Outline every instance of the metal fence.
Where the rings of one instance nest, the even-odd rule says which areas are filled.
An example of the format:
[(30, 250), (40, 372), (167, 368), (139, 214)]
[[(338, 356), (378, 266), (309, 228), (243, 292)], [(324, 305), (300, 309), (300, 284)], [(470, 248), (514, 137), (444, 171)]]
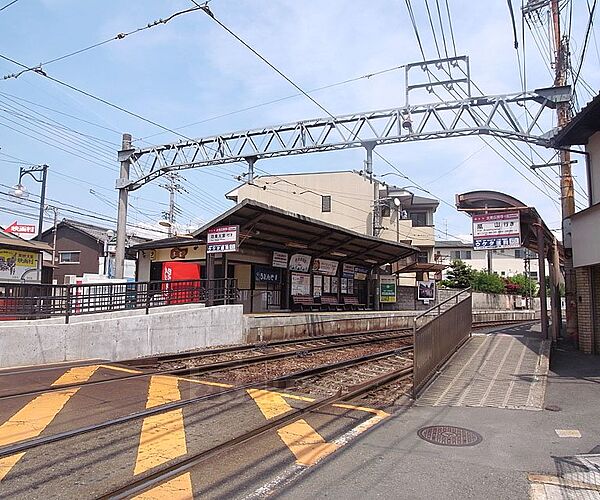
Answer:
[(0, 320), (23, 319), (38, 319), (56, 316), (64, 316), (67, 323), (70, 316), (102, 312), (138, 309), (145, 309), (147, 314), (150, 308), (171, 305), (193, 303), (203, 303), (209, 305), (235, 303), (237, 299), (236, 279), (217, 279), (215, 280), (197, 280), (99, 283), (63, 285), (25, 284), (0, 283)]
[(472, 305), (471, 288), (462, 291), (438, 304), (427, 311), (415, 317), (413, 321), (414, 349), (414, 357), (413, 394), (415, 398), (440, 367), (471, 335), (472, 319)]

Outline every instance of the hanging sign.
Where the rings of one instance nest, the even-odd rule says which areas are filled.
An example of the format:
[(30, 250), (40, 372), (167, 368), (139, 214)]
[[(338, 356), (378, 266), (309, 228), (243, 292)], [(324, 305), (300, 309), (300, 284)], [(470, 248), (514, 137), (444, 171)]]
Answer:
[(324, 259), (314, 259), (312, 268), (314, 273), (319, 273), (331, 276), (335, 276), (337, 274), (338, 262), (336, 261)]
[(520, 212), (505, 212), (503, 213), (498, 213), (474, 215), (472, 220), (473, 224), (473, 245), (474, 249), (496, 249), (521, 248)]
[(272, 265), (272, 266), (278, 268), (282, 268), (286, 269), (288, 266), (288, 254), (283, 252), (275, 251), (273, 252)]
[(24, 224), (20, 224), (16, 221), (6, 227), (4, 231), (8, 233), (21, 234), (31, 234), (36, 235), (36, 225)]
[(206, 253), (210, 254), (214, 253), (229, 252), (235, 252), (238, 248), (239, 226), (235, 225), (236, 226), (222, 226), (209, 229), (207, 233), (207, 246)]
[(396, 277), (392, 275), (390, 276), (384, 275), (386, 276), (380, 276), (380, 302), (385, 303), (396, 303)]
[(311, 255), (301, 254), (293, 254), (290, 258), (289, 265), (289, 269), (292, 271), (308, 272), (310, 268), (311, 259)]

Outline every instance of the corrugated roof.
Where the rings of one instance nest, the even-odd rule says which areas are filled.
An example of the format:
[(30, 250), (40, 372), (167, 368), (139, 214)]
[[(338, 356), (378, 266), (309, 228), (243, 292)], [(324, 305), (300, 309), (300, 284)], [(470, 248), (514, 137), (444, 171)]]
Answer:
[(561, 129), (550, 141), (557, 147), (572, 145), (583, 145), (587, 143), (591, 135), (600, 130), (600, 94), (598, 94), (572, 118), (570, 122)]

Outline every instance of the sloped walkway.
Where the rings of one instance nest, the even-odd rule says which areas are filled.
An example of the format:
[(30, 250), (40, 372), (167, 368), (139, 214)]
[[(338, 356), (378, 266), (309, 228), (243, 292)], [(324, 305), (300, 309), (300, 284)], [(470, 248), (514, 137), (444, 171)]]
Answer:
[(421, 406), (445, 406), (484, 407), (538, 410), (542, 409), (548, 371), (548, 358), (550, 343), (541, 339), (538, 333), (526, 332), (516, 327), (512, 333), (510, 328), (504, 328), (501, 333), (476, 334), (454, 355), (420, 397), (417, 404)]

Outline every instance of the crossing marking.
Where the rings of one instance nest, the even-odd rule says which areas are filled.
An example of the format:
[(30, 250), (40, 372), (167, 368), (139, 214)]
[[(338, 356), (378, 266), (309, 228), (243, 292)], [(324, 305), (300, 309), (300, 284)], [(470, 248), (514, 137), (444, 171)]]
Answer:
[[(41, 394), (27, 404), (0, 426), (0, 447), (39, 436), (52, 421), (74, 394), (78, 392), (79, 388), (70, 388), (63, 391)], [(87, 381), (98, 369), (100, 365), (91, 365), (89, 366), (75, 367), (70, 369), (55, 381), (51, 386), (56, 386)], [(24, 452), (0, 459), (0, 482), (26, 453)]]
[[(183, 415), (182, 409), (178, 408), (167, 412), (147, 417), (143, 421), (134, 473), (137, 475), (187, 453)], [(150, 408), (168, 403), (181, 400), (177, 377), (155, 375), (150, 378), (146, 408)], [(136, 499), (151, 500), (162, 498), (176, 499), (193, 498), (190, 472), (188, 472), (137, 496)]]
[(266, 390), (254, 389), (247, 389), (248, 393), (256, 403), (266, 419), (271, 419), (292, 410), (292, 408), (280, 394)]

